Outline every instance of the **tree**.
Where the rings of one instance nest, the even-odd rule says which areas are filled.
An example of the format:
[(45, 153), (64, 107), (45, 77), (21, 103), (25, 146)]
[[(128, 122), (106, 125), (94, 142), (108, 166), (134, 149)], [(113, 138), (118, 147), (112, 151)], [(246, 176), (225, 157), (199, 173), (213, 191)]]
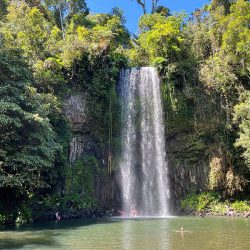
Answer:
[(3, 19), (7, 13), (7, 0), (1, 0), (0, 3), (0, 19)]
[[(151, 0), (151, 9), (150, 13), (152, 14), (157, 13), (164, 13), (167, 17), (169, 14), (169, 9), (163, 6), (159, 6), (157, 7), (159, 0)], [(147, 15), (147, 1), (145, 0), (136, 0), (137, 2), (141, 7), (143, 11), (144, 16), (146, 13)]]
[(1, 132), (0, 137), (0, 193), (6, 189), (15, 190), (16, 194), (26, 197), (33, 194), (37, 191), (48, 186), (47, 180), (49, 172), (53, 166), (55, 159), (55, 155), (60, 146), (55, 141), (55, 134), (48, 118), (48, 107), (42, 95), (38, 94), (35, 89), (30, 85), (32, 81), (32, 73), (29, 68), (27, 63), (22, 60), (19, 51), (13, 50), (0, 50), (0, 128)]
[(146, 8), (146, 0), (136, 0), (137, 2), (142, 8), (144, 15), (147, 13)]
[(164, 60), (170, 62), (168, 63), (175, 61), (178, 57), (178, 55), (181, 50), (183, 40), (181, 32), (182, 16), (171, 16), (167, 17), (159, 13), (153, 14), (147, 14), (142, 16), (139, 22), (139, 25), (141, 32), (139, 36), (135, 45), (138, 49), (143, 50), (146, 56), (150, 62), (144, 61), (144, 63), (153, 63), (154, 59), (158, 60), (160, 57)]
[(64, 26), (64, 14), (66, 10), (66, 0), (45, 0), (45, 2), (46, 6), (47, 6), (53, 10), (55, 19), (56, 19), (57, 25), (58, 23), (61, 29), (62, 33), (63, 40), (65, 35)]
[(69, 15), (72, 15), (80, 13), (84, 13), (85, 15), (89, 14), (89, 10), (85, 1), (86, 0), (69, 0), (65, 2), (67, 3), (66, 4), (69, 10)]
[(52, 26), (37, 7), (30, 7), (26, 2), (21, 2), (13, 1), (8, 7), (8, 13), (6, 17), (6, 23), (3, 24), (0, 30), (3, 40), (6, 46), (10, 48), (20, 48), (23, 50), (24, 56), (28, 58), (31, 63), (33, 63), (37, 60), (46, 58), (46, 44), (51, 34)]
[(65, 81), (62, 75), (62, 65), (60, 61), (50, 55), (55, 55), (58, 51), (58, 44), (61, 40), (61, 34), (60, 29), (56, 26), (52, 26), (51, 22), (45, 18), (42, 12), (36, 7), (31, 7), (26, 3), (17, 4), (15, 1), (9, 5), (8, 10), (9, 11), (6, 17), (6, 23), (3, 24), (0, 30), (3, 39), (2, 40), (5, 47), (9, 48), (22, 49), (23, 55), (34, 69), (35, 80), (33, 83), (39, 92), (48, 93), (58, 93), (58, 88), (62, 89), (63, 85), (65, 85)]
[(241, 95), (241, 101), (235, 106), (234, 111), (234, 116), (235, 122), (239, 124), (239, 137), (236, 142), (235, 145), (244, 149), (243, 156), (246, 161), (249, 168), (250, 168), (250, 92), (249, 90), (247, 91)]
[(125, 25), (126, 23), (126, 17), (125, 19), (123, 10), (117, 7), (116, 7), (112, 8), (112, 9), (110, 13), (111, 16), (116, 16), (120, 18), (122, 24)]
[(236, 2), (236, 0), (212, 0), (211, 3), (211, 9), (212, 11), (219, 7), (223, 7), (224, 11), (224, 14), (229, 14), (230, 10), (230, 7), (232, 3)]
[(151, 7), (152, 5), (151, 10), (151, 14), (155, 13), (156, 7), (158, 3), (159, 0), (151, 0)]
[(157, 6), (155, 9), (154, 13), (159, 13), (167, 17), (171, 15), (170, 10), (170, 9), (164, 6)]
[(250, 15), (250, 2), (242, 0), (238, 0), (235, 4), (231, 4), (230, 13), (220, 20), (220, 28), (224, 31), (222, 35), (221, 48), (231, 59), (231, 64), (234, 65), (237, 72), (237, 75), (246, 77), (250, 80), (249, 76), (250, 72), (250, 35), (249, 31)]
[(86, 0), (45, 0), (45, 4), (54, 11), (54, 16), (59, 18), (60, 27), (62, 31), (63, 38), (64, 38), (65, 32), (65, 20), (69, 23), (73, 16), (77, 14), (81, 14), (85, 15), (89, 14), (89, 10), (85, 1)]
[(228, 107), (230, 107), (228, 111), (230, 118), (232, 118), (233, 108), (237, 101), (242, 91), (247, 85), (247, 81), (249, 81), (249, 73), (250, 69), (249, 58), (250, 56), (249, 51), (250, 41), (249, 32), (250, 10), (250, 5), (248, 1), (240, 0), (234, 3), (231, 3), (230, 13), (223, 15), (214, 15), (214, 10), (213, 10), (208, 24), (212, 22), (215, 23), (207, 33), (209, 37), (211, 49), (210, 54), (203, 63), (200, 69), (201, 77), (206, 86), (222, 94)]
[[(191, 42), (192, 53), (197, 61), (199, 69), (198, 69), (200, 88), (204, 90), (208, 93), (209, 97), (206, 104), (206, 109), (211, 109), (210, 112), (206, 112), (205, 118), (206, 124), (213, 123), (214, 127), (217, 127), (215, 133), (219, 144), (214, 152), (211, 152), (212, 155), (219, 155), (222, 163), (224, 183), (220, 182), (221, 188), (231, 195), (235, 192), (242, 192), (246, 184), (245, 180), (249, 175), (249, 143), (247, 143), (249, 130), (249, 125), (247, 121), (249, 116), (247, 111), (249, 107), (249, 47), (249, 2), (244, 0), (232, 1), (219, 1), (214, 1), (203, 9), (199, 9), (194, 12), (195, 19), (189, 23), (186, 32)], [(216, 173), (211, 167), (210, 179), (213, 183), (213, 176), (216, 177)], [(244, 150), (243, 155), (245, 163), (240, 156), (240, 150)], [(217, 108), (212, 110), (213, 103), (218, 103)], [(198, 110), (205, 104), (200, 103)], [(208, 117), (207, 113), (211, 113), (213, 116)], [(233, 117), (235, 121), (233, 124)]]

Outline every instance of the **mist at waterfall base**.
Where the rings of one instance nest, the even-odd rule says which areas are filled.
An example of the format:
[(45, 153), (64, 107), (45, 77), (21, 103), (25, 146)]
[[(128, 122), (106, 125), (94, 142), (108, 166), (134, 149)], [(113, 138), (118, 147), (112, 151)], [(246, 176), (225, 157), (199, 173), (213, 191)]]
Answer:
[(123, 69), (120, 74), (120, 79), (119, 84), (121, 92), (122, 108), (122, 152), (120, 164), (121, 185), (122, 197), (122, 209), (128, 216), (131, 210), (137, 210), (138, 215), (143, 216), (169, 216), (169, 200), (170, 196), (169, 191), (167, 173), (167, 167), (164, 136), (163, 113), (161, 100), (160, 81), (156, 69), (151, 67), (143, 67), (139, 68)]

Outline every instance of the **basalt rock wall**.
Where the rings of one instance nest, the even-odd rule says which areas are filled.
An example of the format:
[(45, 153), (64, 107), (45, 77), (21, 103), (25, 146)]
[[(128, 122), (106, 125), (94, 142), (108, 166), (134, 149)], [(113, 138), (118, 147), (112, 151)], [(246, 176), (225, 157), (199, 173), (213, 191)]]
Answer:
[[(121, 204), (120, 176), (118, 170), (114, 171), (110, 174), (107, 173), (107, 157), (106, 155), (95, 142), (88, 132), (91, 128), (88, 127), (88, 123), (86, 97), (83, 93), (78, 92), (77, 94), (72, 94), (66, 99), (64, 107), (64, 113), (69, 122), (71, 130), (71, 138), (69, 146), (69, 167), (72, 167), (75, 161), (79, 159), (81, 160), (90, 155), (94, 155), (101, 165), (102, 171), (95, 174), (94, 181), (94, 195), (101, 206), (109, 208), (119, 208)], [(166, 153), (168, 164), (168, 169), (170, 184), (171, 201), (172, 205), (172, 211), (178, 212), (178, 208), (180, 207), (180, 201), (187, 193), (194, 192), (206, 191), (208, 186), (209, 164), (209, 158), (205, 153), (204, 146), (197, 143), (197, 138), (193, 138), (193, 131), (188, 131), (173, 133), (166, 131)]]
[(180, 203), (181, 199), (185, 197), (188, 193), (192, 192), (196, 192), (207, 191), (208, 187), (209, 167), (209, 160), (208, 156), (204, 152), (204, 148), (201, 146), (198, 147), (196, 143), (192, 142), (190, 144), (190, 137), (192, 137), (192, 132), (182, 132), (184, 133), (172, 134), (173, 135), (168, 134), (166, 138), (166, 153), (168, 161), (169, 170), (169, 174), (172, 203), (172, 208), (176, 213), (180, 208)]
[(68, 153), (69, 163), (69, 167), (74, 167), (74, 164), (77, 160), (84, 161), (86, 157), (90, 156), (94, 156), (98, 161), (99, 171), (94, 172), (94, 189), (93, 194), (95, 198), (102, 207), (111, 208), (116, 207), (119, 203), (120, 197), (120, 193), (119, 188), (117, 182), (116, 173), (108, 174), (107, 171), (107, 162), (105, 153), (97, 144), (93, 139), (90, 133), (91, 129), (88, 124), (87, 105), (86, 98), (85, 94), (78, 91), (78, 94), (71, 94), (65, 101), (63, 111), (69, 123), (71, 131), (71, 136), (70, 140)]

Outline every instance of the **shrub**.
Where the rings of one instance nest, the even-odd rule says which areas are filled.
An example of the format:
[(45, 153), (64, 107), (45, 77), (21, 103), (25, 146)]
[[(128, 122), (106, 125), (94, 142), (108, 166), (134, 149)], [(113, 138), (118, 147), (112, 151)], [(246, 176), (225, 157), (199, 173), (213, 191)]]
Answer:
[(0, 214), (0, 225), (4, 224), (6, 220), (6, 216), (4, 214)]
[(210, 165), (209, 182), (209, 186), (210, 190), (219, 190), (222, 188), (223, 184), (224, 176), (222, 159), (218, 157), (213, 157), (211, 161), (210, 160)]
[(16, 220), (15, 222), (19, 224), (25, 223), (28, 222), (32, 222), (32, 215), (31, 208), (25, 205), (22, 205), (18, 211), (17, 215)]
[(211, 211), (214, 212), (218, 213), (223, 214), (227, 212), (227, 208), (225, 203), (219, 203), (211, 205)]
[(217, 203), (219, 200), (219, 196), (217, 193), (213, 192), (202, 192), (204, 193), (196, 194), (192, 193), (192, 194), (187, 195), (185, 199), (181, 201), (181, 207), (185, 209), (188, 209), (198, 211), (205, 210), (203, 209), (208, 208), (208, 205), (213, 202), (213, 203)]
[(250, 211), (250, 207), (246, 201), (235, 201), (235, 202), (231, 204), (231, 207), (237, 212), (243, 212)]
[(74, 193), (76, 194), (65, 194), (65, 195), (61, 197), (57, 195), (48, 196), (38, 203), (43, 206), (43, 209), (52, 210), (56, 209), (57, 210), (66, 210), (70, 207), (69, 206), (75, 209), (89, 209), (95, 206), (96, 206), (96, 202), (93, 198), (89, 197), (84, 197), (80, 194)]

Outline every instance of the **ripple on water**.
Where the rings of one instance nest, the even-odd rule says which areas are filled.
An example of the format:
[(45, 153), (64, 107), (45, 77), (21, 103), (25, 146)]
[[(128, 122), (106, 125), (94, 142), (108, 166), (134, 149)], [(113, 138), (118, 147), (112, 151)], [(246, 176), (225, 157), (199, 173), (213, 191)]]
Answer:
[[(171, 249), (178, 250), (182, 249), (207, 250), (232, 250), (230, 249), (248, 250), (250, 245), (249, 228), (250, 230), (250, 220), (242, 218), (221, 218), (207, 217), (203, 219), (195, 217), (169, 217), (165, 218), (153, 217), (120, 218), (114, 217), (109, 219), (61, 221), (58, 223), (51, 222), (28, 225), (17, 228), (8, 227), (0, 231), (0, 249), (58, 249), (73, 250), (82, 249), (86, 250), (91, 249), (113, 250), (122, 249), (128, 250), (167, 249)], [(177, 232), (182, 226), (185, 232)]]

